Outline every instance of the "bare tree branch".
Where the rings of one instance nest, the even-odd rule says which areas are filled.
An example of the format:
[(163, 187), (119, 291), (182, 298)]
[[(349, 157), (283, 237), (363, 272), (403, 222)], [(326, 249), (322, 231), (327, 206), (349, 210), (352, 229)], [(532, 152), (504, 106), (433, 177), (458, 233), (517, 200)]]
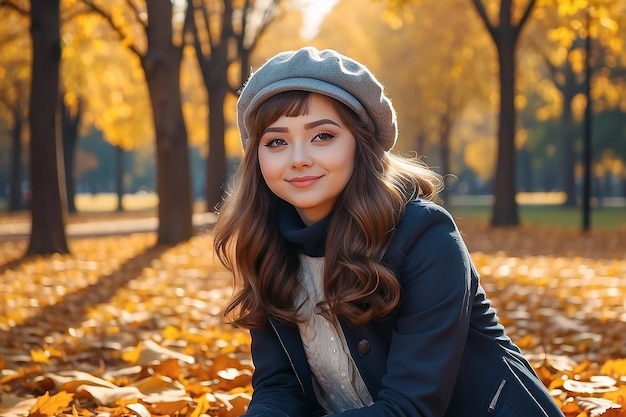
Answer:
[(498, 37), (497, 31), (497, 27), (492, 24), (487, 13), (485, 8), (481, 0), (472, 0), (472, 1), (482, 20), (486, 28), (491, 35), (494, 40)]
[(245, 50), (245, 36), (247, 31), (248, 23), (248, 18), (247, 18), (250, 13), (250, 9), (251, 5), (249, 0), (245, 0), (242, 10), (240, 21), (240, 25), (241, 31), (238, 35), (236, 33), (235, 35), (237, 42), (238, 47), (238, 51), (241, 52)]
[(209, 47), (212, 51), (214, 43), (214, 42), (212, 38), (212, 32), (213, 32), (211, 23), (210, 14), (207, 8), (208, 4), (207, 3), (203, 1), (201, 7), (202, 17), (205, 24), (207, 36)]
[(192, 42), (200, 68), (201, 68), (201, 72), (204, 76), (206, 69), (206, 60), (202, 52), (202, 48), (201, 43), (199, 39), (199, 35), (195, 15), (195, 6), (191, 0), (188, 6), (187, 15), (191, 14), (191, 18), (185, 23), (188, 23), (188, 27), (187, 29), (192, 36)]
[(182, 30), (182, 35), (183, 43), (182, 41), (183, 49), (187, 42), (186, 37), (188, 33), (195, 38), (192, 26), (193, 24), (195, 28), (195, 20), (194, 6), (192, 1), (187, 1), (187, 7), (185, 11), (185, 17)]
[(61, 15), (61, 21), (62, 23), (66, 23), (82, 15), (90, 14), (91, 12), (88, 8), (82, 7), (84, 8), (79, 8), (77, 7), (67, 11)]
[(271, 6), (266, 8), (263, 17), (256, 34), (253, 38), (251, 44), (246, 48), (249, 50), (253, 50), (256, 46), (259, 40), (268, 28), (277, 15), (277, 9), (280, 3), (280, 0), (274, 0)]
[(517, 27), (521, 29), (529, 18), (536, 2), (536, 0), (530, 0), (527, 5), (523, 15), (517, 25)]

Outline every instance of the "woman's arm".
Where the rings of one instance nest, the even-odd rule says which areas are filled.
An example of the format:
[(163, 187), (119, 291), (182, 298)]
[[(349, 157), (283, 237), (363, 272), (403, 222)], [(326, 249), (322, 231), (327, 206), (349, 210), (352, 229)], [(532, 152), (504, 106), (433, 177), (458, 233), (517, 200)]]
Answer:
[(291, 363), (277, 335), (269, 322), (264, 329), (251, 331), (252, 340), (251, 349), (255, 369), (252, 377), (253, 395), (246, 416), (255, 417), (294, 417), (299, 416), (306, 417), (311, 415), (310, 405), (304, 397), (302, 385), (295, 373)]

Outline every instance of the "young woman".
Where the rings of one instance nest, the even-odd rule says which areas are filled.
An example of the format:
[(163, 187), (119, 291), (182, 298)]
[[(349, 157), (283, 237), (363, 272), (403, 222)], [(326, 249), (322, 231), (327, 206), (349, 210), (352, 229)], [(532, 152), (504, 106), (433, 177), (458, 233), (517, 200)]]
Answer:
[(440, 177), (415, 161), (403, 159), (390, 152), (397, 138), (396, 114), (380, 83), (365, 66), (332, 50), (319, 51), (311, 47), (276, 55), (253, 74), (242, 91), (237, 106), (239, 128), (245, 150), (234, 189), (221, 208), (214, 232), (216, 254), (235, 277), (240, 288), (225, 311), (235, 325), (251, 329), (254, 366), (253, 395), (246, 416), (384, 416), (458, 417), (503, 416), (532, 417), (563, 416), (519, 349), (506, 335), (480, 283), (458, 229), (449, 214), (434, 201), (441, 186)]

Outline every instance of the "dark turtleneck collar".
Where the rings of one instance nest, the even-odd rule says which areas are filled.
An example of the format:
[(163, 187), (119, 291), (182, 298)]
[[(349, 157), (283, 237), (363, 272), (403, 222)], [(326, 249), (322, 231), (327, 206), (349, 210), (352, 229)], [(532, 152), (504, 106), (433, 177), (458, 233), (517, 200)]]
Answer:
[(297, 246), (298, 250), (311, 257), (323, 257), (325, 253), (325, 248), (327, 229), (330, 220), (329, 216), (310, 226), (306, 226), (301, 219), (294, 207), (289, 204), (281, 204), (278, 211), (278, 224), (281, 235), (289, 242)]

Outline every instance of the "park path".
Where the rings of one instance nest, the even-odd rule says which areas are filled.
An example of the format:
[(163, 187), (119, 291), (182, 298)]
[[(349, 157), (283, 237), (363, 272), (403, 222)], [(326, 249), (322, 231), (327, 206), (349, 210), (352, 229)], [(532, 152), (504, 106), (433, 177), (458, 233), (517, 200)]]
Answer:
[[(117, 218), (113, 215), (102, 219), (76, 222), (70, 222), (66, 227), (66, 233), (72, 237), (104, 236), (156, 231), (158, 227), (158, 218), (153, 216), (126, 218)], [(20, 238), (25, 238), (29, 236), (31, 228), (30, 219), (25, 216), (20, 216), (7, 221), (0, 222), (0, 240)], [(216, 217), (216, 213), (195, 213), (193, 216), (193, 224), (195, 229), (205, 229), (210, 227), (215, 221)]]

